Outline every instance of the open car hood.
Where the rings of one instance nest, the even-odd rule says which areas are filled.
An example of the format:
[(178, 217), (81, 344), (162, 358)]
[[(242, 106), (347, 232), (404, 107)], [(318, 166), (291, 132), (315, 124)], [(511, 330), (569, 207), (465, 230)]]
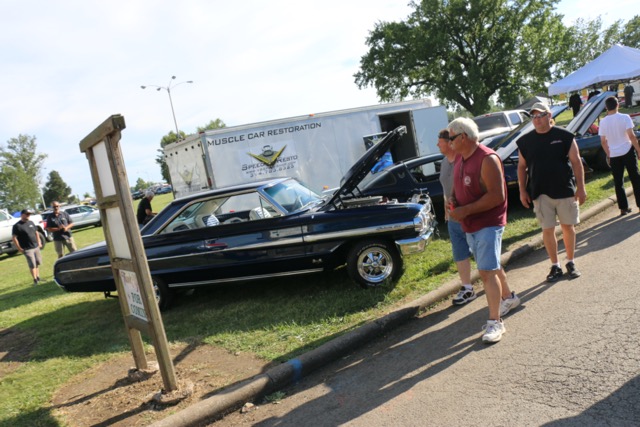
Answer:
[(576, 135), (584, 135), (597, 118), (605, 109), (605, 100), (610, 96), (616, 96), (615, 92), (603, 92), (591, 98), (583, 105), (578, 114), (571, 122), (567, 124), (566, 129)]
[(341, 181), (341, 187), (336, 191), (328, 202), (328, 205), (334, 204), (342, 197), (352, 194), (357, 187), (375, 165), (390, 147), (408, 132), (405, 126), (399, 126), (388, 134), (381, 140), (363, 154), (346, 173)]

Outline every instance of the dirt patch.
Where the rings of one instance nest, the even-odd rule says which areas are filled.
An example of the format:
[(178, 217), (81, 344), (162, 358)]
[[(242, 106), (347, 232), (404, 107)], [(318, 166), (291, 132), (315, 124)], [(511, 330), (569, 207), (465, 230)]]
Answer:
[(0, 379), (17, 369), (24, 362), (29, 360), (31, 356), (31, 352), (35, 344), (35, 337), (22, 331), (11, 328), (0, 330)]
[[(139, 375), (140, 381), (136, 381), (136, 375), (128, 375), (128, 371), (135, 367), (131, 354), (114, 358), (75, 377), (52, 397), (53, 415), (67, 425), (75, 427), (88, 426), (143, 426), (164, 418), (209, 396), (224, 387), (262, 372), (270, 366), (264, 361), (248, 354), (232, 354), (224, 350), (206, 345), (182, 345), (171, 348), (177, 380), (181, 390), (189, 390), (191, 394), (174, 405), (159, 403), (157, 394), (162, 390), (163, 384), (160, 372)], [(155, 361), (155, 355), (151, 354), (146, 356), (150, 363)]]

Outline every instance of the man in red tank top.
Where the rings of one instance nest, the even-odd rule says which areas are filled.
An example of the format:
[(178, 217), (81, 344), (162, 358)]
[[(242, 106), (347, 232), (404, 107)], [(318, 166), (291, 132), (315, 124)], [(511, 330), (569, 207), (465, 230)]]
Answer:
[(453, 149), (457, 154), (454, 167), (454, 186), (449, 215), (460, 222), (466, 234), (467, 240), (476, 260), (479, 273), (483, 283), (489, 308), (489, 318), (482, 339), (485, 343), (498, 342), (506, 330), (501, 317), (521, 303), (515, 293), (510, 291), (504, 271), (500, 263), (502, 236), (507, 219), (507, 190), (501, 160), (494, 151), (478, 142), (478, 128), (473, 120), (466, 118), (457, 118), (449, 124), (449, 137)]

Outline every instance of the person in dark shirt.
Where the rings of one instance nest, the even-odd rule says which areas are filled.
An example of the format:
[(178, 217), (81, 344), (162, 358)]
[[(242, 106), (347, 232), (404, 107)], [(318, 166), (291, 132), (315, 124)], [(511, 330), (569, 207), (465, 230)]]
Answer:
[(51, 231), (53, 235), (54, 246), (59, 259), (64, 256), (64, 248), (66, 247), (69, 253), (75, 252), (77, 249), (70, 230), (73, 226), (73, 222), (70, 216), (64, 211), (60, 209), (60, 204), (57, 200), (52, 203), (53, 212), (49, 217), (47, 221), (47, 230)]
[(156, 215), (156, 213), (152, 211), (151, 202), (155, 195), (153, 191), (149, 190), (145, 192), (145, 196), (140, 202), (137, 209), (137, 221), (140, 226), (144, 225), (151, 220), (152, 217)]
[(574, 93), (569, 99), (569, 105), (573, 112), (573, 116), (575, 117), (578, 113), (583, 103), (579, 93)]
[(629, 85), (625, 86), (624, 91), (625, 103), (625, 107), (627, 108), (631, 108), (633, 104), (633, 94), (635, 91), (634, 87), (629, 84)]
[(19, 252), (25, 255), (33, 280), (33, 285), (38, 285), (40, 281), (39, 272), (39, 267), (42, 263), (42, 258), (40, 250), (42, 243), (40, 240), (40, 235), (34, 223), (29, 219), (33, 211), (24, 208), (21, 212), (21, 216), (19, 221), (13, 225), (12, 232), (12, 239), (15, 246)]
[(535, 103), (530, 111), (535, 129), (521, 137), (517, 143), (519, 150), (518, 177), (521, 203), (528, 209), (533, 202), (535, 214), (542, 229), (543, 241), (552, 265), (546, 280), (553, 283), (562, 277), (563, 271), (558, 260), (558, 250), (555, 229), (557, 216), (561, 226), (567, 259), (566, 268), (570, 278), (578, 278), (581, 274), (574, 262), (576, 239), (575, 224), (579, 224), (579, 205), (583, 204), (587, 197), (584, 180), (584, 172), (577, 144), (572, 133), (551, 124), (552, 117), (549, 107), (542, 103)]

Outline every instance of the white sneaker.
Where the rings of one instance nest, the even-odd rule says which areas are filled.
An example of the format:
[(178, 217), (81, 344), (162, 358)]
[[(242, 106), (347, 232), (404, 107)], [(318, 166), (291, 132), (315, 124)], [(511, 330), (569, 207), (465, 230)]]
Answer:
[(501, 340), (502, 334), (507, 331), (501, 318), (500, 320), (488, 320), (486, 325), (482, 327), (485, 331), (482, 337), (482, 341), (486, 343), (493, 343), (497, 342)]
[(463, 305), (474, 300), (477, 296), (474, 291), (473, 287), (469, 287), (465, 285), (463, 285), (458, 293), (452, 301), (452, 305)]
[(506, 299), (501, 300), (500, 307), (500, 316), (502, 317), (506, 316), (509, 312), (515, 308), (520, 305), (520, 300), (518, 296), (512, 290), (511, 297)]

